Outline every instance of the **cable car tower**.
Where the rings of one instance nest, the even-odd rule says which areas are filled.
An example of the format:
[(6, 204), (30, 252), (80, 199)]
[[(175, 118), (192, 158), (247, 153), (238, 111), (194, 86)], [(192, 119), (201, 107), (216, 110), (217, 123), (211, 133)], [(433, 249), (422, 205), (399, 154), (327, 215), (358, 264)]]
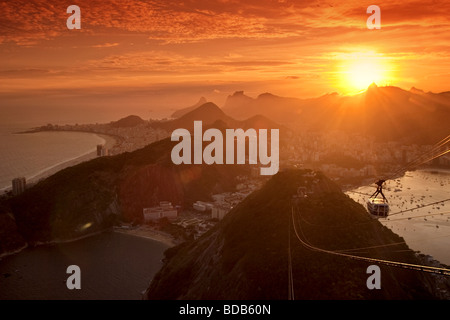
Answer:
[[(371, 195), (367, 202), (367, 208), (370, 214), (375, 217), (387, 217), (389, 213), (389, 206), (388, 201), (384, 195), (383, 192), (383, 187), (382, 187), (386, 180), (380, 180), (376, 182), (377, 188), (375, 192)], [(381, 195), (381, 198), (377, 196)]]

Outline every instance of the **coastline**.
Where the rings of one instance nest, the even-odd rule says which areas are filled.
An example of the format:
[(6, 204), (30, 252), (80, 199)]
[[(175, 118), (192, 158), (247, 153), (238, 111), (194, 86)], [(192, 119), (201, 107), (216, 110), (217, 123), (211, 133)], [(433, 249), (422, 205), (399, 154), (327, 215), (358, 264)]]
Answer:
[(0, 261), (4, 258), (5, 258), (12, 255), (17, 254), (29, 247), (28, 243), (27, 243), (21, 247), (16, 249), (12, 251), (6, 251), (2, 253), (0, 253)]
[[(386, 187), (387, 192), (386, 195), (390, 202), (390, 209), (389, 218), (380, 220), (383, 225), (404, 239), (404, 240), (411, 250), (430, 256), (441, 264), (448, 266), (450, 262), (447, 248), (448, 244), (448, 222), (445, 218), (449, 211), (438, 203), (445, 201), (448, 197), (445, 192), (446, 188), (450, 181), (448, 176), (450, 172), (447, 168), (426, 167), (415, 170), (406, 171), (402, 177), (392, 179), (391, 184)], [(366, 197), (370, 196), (372, 189), (369, 189), (370, 186), (362, 186), (349, 191), (348, 196), (361, 205), (365, 206)], [(436, 179), (432, 176), (436, 174)], [(437, 203), (431, 207), (432, 203)], [(350, 193), (356, 193), (352, 196)], [(394, 215), (394, 219), (390, 218)]]
[(71, 239), (58, 240), (54, 240), (45, 242), (38, 242), (30, 244), (28, 242), (23, 246), (20, 248), (10, 251), (4, 252), (0, 254), (0, 261), (2, 260), (1, 259), (12, 255), (17, 254), (28, 248), (38, 247), (40, 246), (51, 245), (67, 243), (75, 242), (81, 240), (94, 236), (101, 234), (101, 233), (110, 231), (112, 229), (106, 229), (104, 230), (98, 231)]
[[(33, 185), (46, 178), (64, 169), (69, 167), (74, 166), (83, 162), (91, 160), (97, 157), (97, 153), (96, 149), (92, 149), (92, 150), (73, 158), (65, 160), (53, 165), (46, 168), (26, 178), (27, 180), (27, 184)], [(96, 133), (90, 133), (99, 137), (104, 140), (104, 144), (107, 149), (112, 149), (117, 143), (116, 137), (104, 134)], [(4, 192), (5, 191), (11, 190), (11, 185), (6, 187), (0, 188), (0, 191)]]
[(169, 247), (173, 247), (178, 244), (173, 237), (169, 234), (152, 229), (146, 226), (141, 226), (134, 228), (130, 229), (126, 229), (118, 227), (114, 227), (114, 232), (130, 235), (138, 237), (152, 240), (157, 241), (163, 243)]
[(126, 229), (118, 227), (113, 227), (87, 234), (77, 237), (70, 239), (65, 239), (55, 240), (44, 242), (38, 242), (31, 244), (26, 243), (25, 245), (19, 248), (12, 251), (4, 252), (0, 254), (0, 261), (4, 258), (12, 255), (17, 254), (28, 248), (50, 245), (70, 243), (82, 240), (91, 237), (99, 235), (105, 232), (114, 232), (128, 235), (146, 239), (153, 240), (161, 243), (169, 247), (173, 247), (178, 244), (173, 237), (169, 234), (152, 229), (146, 226), (141, 226), (131, 229)]
[[(67, 160), (45, 169), (31, 177), (27, 179), (30, 184), (39, 182), (39, 181), (48, 177), (68, 167), (74, 166), (83, 162), (91, 160), (97, 157), (97, 153), (96, 149), (88, 152), (77, 157)], [(111, 149), (115, 145), (117, 141), (114, 137), (102, 134), (92, 133), (105, 140), (104, 144), (106, 148)]]

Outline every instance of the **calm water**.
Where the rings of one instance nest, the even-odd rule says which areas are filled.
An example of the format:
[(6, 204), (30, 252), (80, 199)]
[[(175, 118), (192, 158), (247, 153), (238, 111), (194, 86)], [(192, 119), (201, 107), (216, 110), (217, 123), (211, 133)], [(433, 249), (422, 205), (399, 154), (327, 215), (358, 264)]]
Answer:
[(63, 132), (42, 132), (30, 134), (13, 134), (17, 132), (29, 129), (30, 127), (14, 125), (0, 125), (0, 190), (11, 186), (12, 179), (23, 176), (29, 181), (37, 175), (65, 162), (95, 152), (97, 144), (102, 144), (106, 141), (98, 135), (87, 133)]
[[(386, 219), (380, 219), (380, 222), (397, 234), (403, 237), (410, 248), (432, 256), (440, 262), (450, 265), (450, 201), (442, 202), (429, 206), (423, 206), (450, 198), (450, 171), (443, 171), (419, 170), (412, 172), (408, 172), (401, 178), (387, 181), (384, 193), (390, 203), (390, 216)], [(367, 196), (350, 192), (347, 194), (366, 207)], [(354, 191), (371, 194), (375, 191), (374, 185), (360, 188)], [(414, 211), (401, 212), (410, 209)]]
[[(161, 268), (163, 253), (167, 246), (159, 242), (124, 234), (111, 232), (98, 235), (75, 242), (27, 249), (17, 254), (3, 258), (0, 262), (0, 299), (87, 299), (92, 300), (141, 299), (141, 292), (146, 289), (153, 276)], [(81, 268), (81, 290), (69, 290), (66, 286), (66, 280), (70, 275), (66, 273), (67, 267), (74, 264)]]

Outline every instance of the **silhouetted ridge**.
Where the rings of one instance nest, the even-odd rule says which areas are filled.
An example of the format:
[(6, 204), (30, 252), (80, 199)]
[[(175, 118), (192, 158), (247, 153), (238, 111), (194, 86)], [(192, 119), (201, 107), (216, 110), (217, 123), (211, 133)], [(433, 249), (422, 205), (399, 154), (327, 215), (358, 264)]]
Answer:
[(206, 103), (208, 103), (207, 102), (206, 98), (202, 97), (201, 97), (199, 101), (195, 104), (189, 107), (181, 109), (176, 111), (172, 114), (172, 118), (179, 118), (189, 112), (193, 110)]
[[(298, 204), (300, 215), (295, 221), (302, 224), (302, 233), (309, 243), (328, 250), (334, 250), (372, 246), (404, 241), (387, 228), (369, 217), (365, 209), (340, 191), (334, 183), (321, 174), (303, 170), (282, 171), (269, 180), (264, 187), (250, 195), (233, 209), (219, 224), (196, 241), (166, 251), (166, 263), (153, 280), (147, 292), (147, 299), (287, 299), (287, 269), (288, 227), (291, 222), (291, 202), (299, 187), (304, 187), (309, 194), (308, 198), (302, 198)], [(309, 250), (302, 246), (291, 228), (291, 245), (293, 274), (296, 299), (412, 299), (433, 297), (428, 288), (430, 276), (414, 271), (382, 266), (383, 290), (368, 290), (366, 286), (368, 263)], [(375, 249), (370, 251), (369, 256), (418, 263), (416, 256), (404, 245), (399, 245), (395, 250)]]
[(100, 231), (110, 227), (117, 221), (143, 221), (143, 208), (154, 206), (165, 200), (170, 201), (175, 205), (190, 206), (197, 200), (209, 201), (211, 192), (219, 193), (234, 190), (236, 183), (235, 179), (238, 175), (247, 174), (248, 167), (244, 165), (188, 165), (176, 166), (171, 159), (171, 151), (176, 143), (167, 138), (136, 151), (108, 157), (102, 157), (62, 170), (28, 189), (24, 193), (9, 200), (7, 205), (0, 212), (9, 212), (13, 214), (20, 234), (31, 244), (48, 241), (70, 239)]
[(257, 114), (262, 115), (275, 122), (300, 133), (312, 131), (317, 132), (341, 131), (350, 135), (359, 134), (372, 137), (379, 142), (398, 141), (407, 144), (415, 143), (420, 144), (432, 144), (448, 135), (448, 127), (442, 119), (450, 119), (450, 96), (449, 92), (435, 93), (427, 93), (413, 88), (407, 91), (395, 86), (378, 86), (373, 82), (365, 91), (353, 96), (333, 94), (329, 94), (314, 98), (303, 99), (282, 97), (267, 93), (263, 93), (255, 99), (245, 96), (242, 92), (238, 92), (228, 98), (223, 108), (225, 113), (238, 120), (245, 120)]
[(114, 127), (132, 127), (145, 123), (145, 121), (141, 118), (139, 116), (133, 115), (131, 115), (111, 123), (111, 126)]

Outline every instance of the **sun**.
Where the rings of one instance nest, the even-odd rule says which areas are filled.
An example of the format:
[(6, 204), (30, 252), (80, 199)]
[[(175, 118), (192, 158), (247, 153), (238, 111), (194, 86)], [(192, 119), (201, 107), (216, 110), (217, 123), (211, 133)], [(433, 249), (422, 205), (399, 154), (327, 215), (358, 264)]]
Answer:
[(375, 61), (355, 61), (349, 68), (347, 76), (348, 85), (352, 87), (357, 90), (362, 90), (367, 88), (370, 84), (375, 83), (380, 83), (384, 80), (383, 73), (383, 69), (381, 65)]
[(378, 85), (386, 85), (389, 81), (389, 65), (383, 57), (375, 54), (366, 54), (356, 53), (345, 57), (342, 61), (340, 68), (341, 79), (340, 80), (341, 84), (340, 85), (346, 93), (356, 93), (367, 89), (372, 83), (376, 83)]

